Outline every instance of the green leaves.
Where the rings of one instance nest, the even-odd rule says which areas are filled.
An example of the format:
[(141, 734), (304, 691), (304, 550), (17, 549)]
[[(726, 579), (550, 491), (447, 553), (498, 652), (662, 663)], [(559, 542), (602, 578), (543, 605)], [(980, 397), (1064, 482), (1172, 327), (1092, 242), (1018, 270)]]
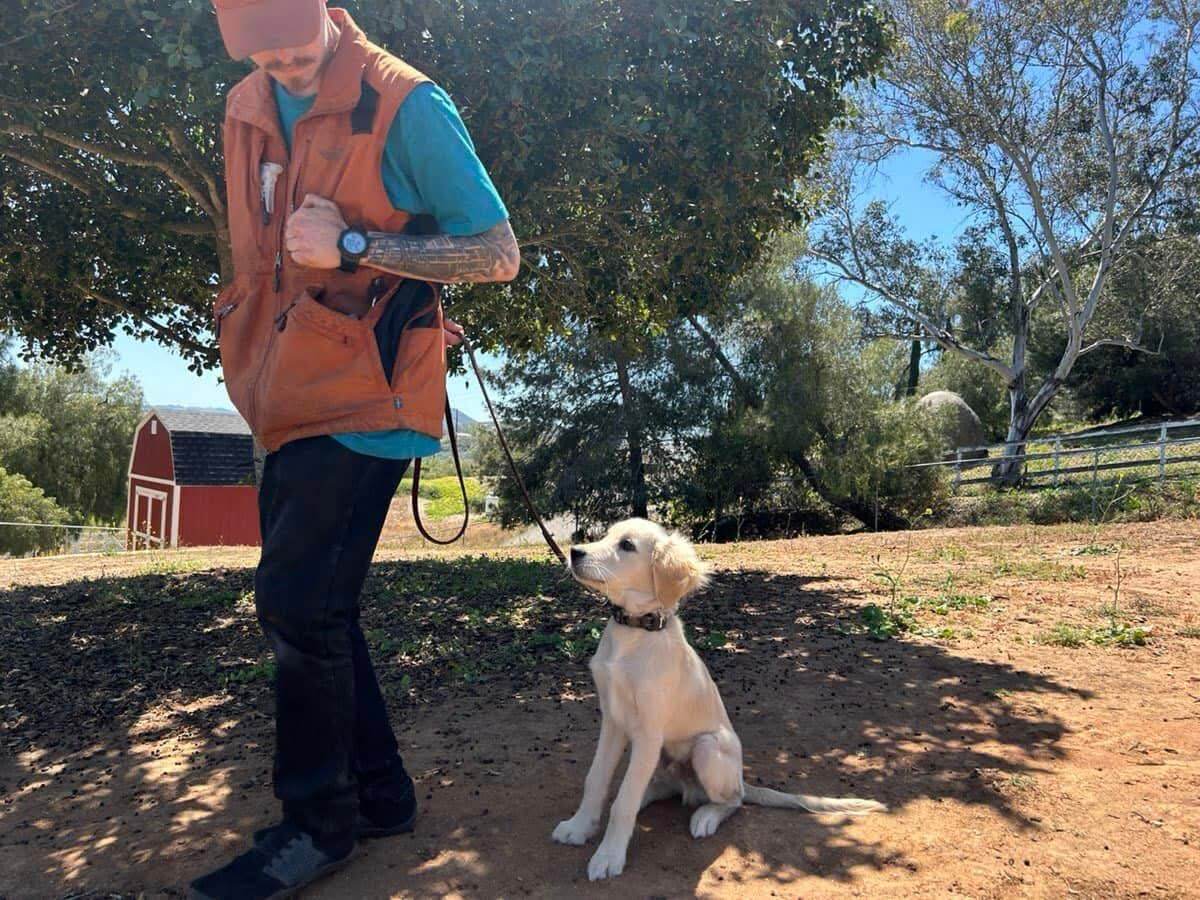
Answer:
[[(758, 256), (761, 236), (795, 219), (791, 188), (803, 176), (824, 130), (844, 109), (840, 90), (877, 67), (883, 48), (882, 24), (872, 6), (859, 0), (695, 4), (684, 0), (400, 2), (349, 5), (371, 38), (436, 78), (454, 97), (512, 216), (529, 262), (516, 286), (459, 287), (451, 300), (484, 349), (502, 345), (510, 354), (533, 350), (572, 322), (586, 322), (609, 334), (651, 334), (680, 308), (719, 305), (727, 282)], [(222, 208), (219, 130), (226, 91), (247, 69), (226, 58), (209, 0), (97, 0), (84, 15), (53, 15), (50, 0), (17, 0), (21, 14), (0, 20), (0, 80), (0, 232), (15, 236), (11, 253), (0, 262), (0, 320), (39, 351), (67, 361), (110, 341), (118, 326), (179, 346), (197, 368), (215, 365), (208, 328), (209, 304), (217, 279), (230, 277)], [(21, 117), (96, 148), (87, 152), (47, 137), (6, 132)], [(781, 77), (787, 67), (805, 73), (803, 89)], [(763, 35), (807, 35), (804, 41), (765, 42)]]

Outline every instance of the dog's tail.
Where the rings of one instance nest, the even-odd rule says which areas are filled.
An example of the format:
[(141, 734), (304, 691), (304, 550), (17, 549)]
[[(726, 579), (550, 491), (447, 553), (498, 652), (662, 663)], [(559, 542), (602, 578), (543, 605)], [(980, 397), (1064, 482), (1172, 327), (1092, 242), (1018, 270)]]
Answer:
[(831, 798), (800, 794), (791, 794), (753, 785), (745, 785), (744, 800), (752, 804), (769, 807), (800, 809), (815, 813), (839, 813), (853, 815), (864, 815), (869, 813), (887, 811), (887, 807), (877, 801), (855, 798)]

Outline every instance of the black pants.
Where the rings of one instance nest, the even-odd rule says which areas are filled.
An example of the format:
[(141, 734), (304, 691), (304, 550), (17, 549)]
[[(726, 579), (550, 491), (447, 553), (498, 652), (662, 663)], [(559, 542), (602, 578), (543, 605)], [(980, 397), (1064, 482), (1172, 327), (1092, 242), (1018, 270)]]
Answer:
[(332, 843), (340, 843), (353, 833), (362, 791), (364, 804), (384, 802), (411, 790), (359, 622), (359, 597), (391, 501), (409, 462), (358, 455), (327, 436), (292, 441), (267, 457), (259, 496), (263, 549), (255, 579), (256, 605), (260, 623), (276, 653), (276, 749), (273, 783), (286, 819)]
[[(391, 502), (410, 460), (389, 460), (356, 453), (325, 436), (292, 441), (266, 457), (259, 493), (262, 556), (254, 579), (258, 618), (276, 653), (276, 750), (274, 768), (275, 795), (283, 802), (283, 817), (333, 845), (351, 840), (360, 807), (372, 819), (411, 802), (412, 782), (404, 768), (359, 621), (359, 597)], [(409, 280), (394, 295), (375, 329), (385, 373), (391, 374), (401, 331), (432, 293), (428, 284)]]

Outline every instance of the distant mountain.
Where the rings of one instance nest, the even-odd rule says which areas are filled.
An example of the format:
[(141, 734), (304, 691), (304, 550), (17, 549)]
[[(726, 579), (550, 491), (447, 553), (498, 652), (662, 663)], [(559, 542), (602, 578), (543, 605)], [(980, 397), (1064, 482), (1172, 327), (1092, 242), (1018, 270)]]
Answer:
[(476, 425), (481, 423), (460, 410), (452, 407), (452, 411), (456, 432), (468, 432), (473, 430)]

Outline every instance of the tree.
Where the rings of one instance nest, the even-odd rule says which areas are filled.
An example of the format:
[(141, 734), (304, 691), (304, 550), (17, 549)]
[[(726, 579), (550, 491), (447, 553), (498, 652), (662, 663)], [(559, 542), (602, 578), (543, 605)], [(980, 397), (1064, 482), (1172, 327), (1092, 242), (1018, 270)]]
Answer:
[[(868, 528), (903, 528), (914, 511), (931, 503), (938, 493), (936, 472), (906, 472), (904, 464), (933, 456), (935, 440), (922, 413), (909, 403), (892, 403), (891, 376), (896, 360), (893, 344), (865, 339), (854, 313), (835, 293), (796, 276), (791, 264), (799, 247), (795, 240), (772, 241), (765, 261), (733, 285), (723, 319), (689, 316), (634, 352), (591, 329), (549, 342), (545, 353), (509, 362), (499, 377), (512, 391), (503, 417), (524, 478), (543, 513), (570, 512), (585, 526), (651, 509), (682, 522), (720, 521), (724, 516), (819, 507), (857, 518)], [(524, 519), (518, 488), (505, 477), (500, 487), (505, 522)], [(485, 470), (504, 470), (494, 452)]]
[(892, 379), (898, 353), (894, 343), (863, 333), (859, 315), (832, 287), (815, 284), (794, 262), (804, 249), (804, 242), (787, 236), (771, 244), (771, 256), (735, 285), (735, 312), (716, 324), (725, 360), (737, 359), (725, 370), (736, 379), (745, 405), (760, 420), (778, 471), (802, 481), (830, 507), (853, 516), (869, 528), (902, 528), (937, 496), (936, 475), (928, 470), (905, 470), (905, 464), (932, 459), (937, 443), (926, 416), (910, 402), (895, 403)]
[(109, 359), (92, 356), (80, 370), (74, 372), (39, 363), (20, 367), (0, 357), (0, 464), (11, 473), (19, 473), (48, 494), (75, 520), (117, 522), (125, 513), (128, 461), (134, 429), (142, 414), (142, 391), (136, 380), (128, 376), (112, 379)]
[[(796, 188), (830, 123), (843, 113), (842, 90), (877, 66), (886, 42), (878, 13), (866, 0), (694, 4), (685, 0), (629, 0), (581, 4), (571, 0), (498, 0), (484, 4), (404, 0), (351, 7), (366, 32), (439, 80), (453, 93), (514, 218), (527, 264), (514, 285), (464, 288), (454, 302), (484, 348), (501, 344), (515, 354), (540, 345), (551, 333), (582, 321), (596, 321), (610, 334), (644, 334), (670, 320), (680, 299), (701, 305), (724, 295), (713, 288), (755, 256), (761, 235), (802, 212), (804, 198)], [(73, 0), (20, 0), (0, 24), (3, 83), (0, 106), (0, 231), (7, 236), (0, 260), (0, 321), (26, 339), (26, 349), (69, 362), (108, 342), (117, 326), (177, 347), (199, 368), (216, 364), (208, 329), (212, 292), (231, 275), (218, 134), (224, 92), (246, 69), (225, 59), (208, 0), (99, 0), (82, 15)]]
[[(651, 338), (638, 350), (607, 338), (600, 330), (582, 325), (564, 335), (551, 338), (542, 353), (509, 359), (497, 379), (509, 386), (509, 396), (501, 406), (505, 430), (525, 482), (542, 514), (570, 513), (583, 529), (630, 515), (646, 516), (652, 506), (661, 509), (674, 498), (664, 489), (684, 462), (685, 440), (703, 430), (722, 403), (723, 378), (690, 332), (675, 328)], [(489, 446), (480, 469), (500, 474), (501, 523), (526, 522), (526, 509), (496, 446)]]
[[(1073, 373), (1071, 396), (1088, 415), (1099, 418), (1145, 415), (1191, 416), (1200, 411), (1200, 321), (1194, 301), (1200, 289), (1200, 254), (1194, 233), (1178, 231), (1154, 240), (1139, 242), (1136, 254), (1131, 254), (1112, 274), (1112, 298), (1097, 311), (1098, 326), (1111, 333), (1141, 331), (1143, 345), (1154, 348), (1154, 354), (1138, 353), (1122, 347), (1106, 347), (1082, 359)], [(1062, 353), (1061, 337), (1052, 333), (1049, 339), (1035, 340), (1030, 347), (1032, 364), (1049, 370)]]
[[(54, 501), (22, 475), (8, 472), (0, 467), (0, 521), (7, 523), (39, 522), (43, 525), (64, 523), (68, 515)], [(55, 528), (5, 524), (0, 530), (0, 552), (15, 556), (20, 556), (39, 551), (44, 552), (54, 550), (62, 546), (63, 532)]]
[[(902, 0), (891, 7), (901, 48), (879, 82), (879, 90), (863, 98), (857, 137), (847, 140), (848, 151), (858, 159), (878, 160), (900, 147), (932, 153), (936, 161), (928, 177), (987, 225), (1007, 263), (1008, 352), (1003, 358), (927, 314), (880, 276), (895, 244), (867, 218), (837, 205), (855, 192), (835, 191), (833, 212), (824, 219), (813, 244), (815, 253), (834, 272), (869, 289), (879, 302), (911, 316), (930, 339), (1003, 377), (1011, 401), (1005, 455), (997, 471), (1004, 481), (1019, 478), (1025, 441), (1041, 414), (1066, 383), (1078, 360), (1107, 346), (1142, 349), (1139, 332), (1093, 334), (1097, 311), (1108, 298), (1112, 274), (1134, 251), (1137, 238), (1162, 233), (1184, 198), (1180, 181), (1195, 158), (1197, 118), (1195, 89), (1198, 6), (1191, 0), (1169, 3), (1121, 0), (1099, 3), (1014, 4), (1006, 0), (981, 0), (967, 4)], [(1062, 337), (1060, 355), (1039, 383), (1033, 383), (1029, 355), (1034, 323), (1052, 321)]]

